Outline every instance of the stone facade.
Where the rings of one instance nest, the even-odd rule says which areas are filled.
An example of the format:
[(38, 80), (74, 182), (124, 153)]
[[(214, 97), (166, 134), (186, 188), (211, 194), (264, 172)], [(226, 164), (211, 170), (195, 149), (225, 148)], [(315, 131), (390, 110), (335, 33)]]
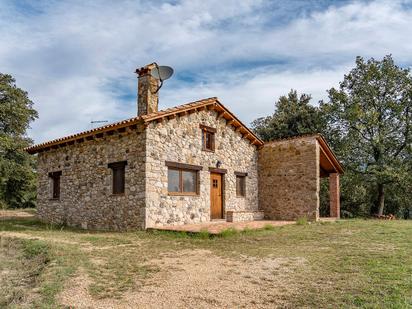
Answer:
[(295, 220), (299, 218), (305, 217), (310, 220), (317, 220), (319, 217), (319, 175), (320, 163), (319, 159), (320, 155), (319, 145), (315, 136), (309, 136), (311, 137), (278, 141), (265, 144), (259, 152), (259, 202), (260, 210), (264, 210), (265, 218), (275, 220)]
[[(106, 134), (92, 140), (85, 140), (73, 144), (39, 153), (38, 158), (38, 217), (47, 222), (62, 223), (87, 229), (120, 230), (182, 224), (206, 222), (210, 221), (210, 167), (216, 167), (217, 160), (222, 162), (221, 168), (228, 170), (223, 176), (224, 197), (223, 202), (224, 213), (229, 210), (258, 211), (257, 147), (244, 138), (222, 119), (217, 119), (217, 113), (212, 110), (204, 110), (160, 122), (151, 122), (148, 126), (120, 133)], [(200, 194), (193, 196), (173, 196), (168, 194), (168, 168), (164, 162), (170, 161), (203, 166), (199, 174)], [(125, 175), (125, 194), (112, 195), (112, 171), (107, 164), (127, 160)], [(214, 152), (203, 151), (200, 124), (216, 128)], [(48, 173), (62, 171), (60, 199), (52, 199), (51, 187), (52, 183)], [(236, 179), (235, 172), (246, 172), (246, 197), (236, 197)]]
[[(84, 140), (83, 142), (39, 153), (37, 166), (38, 180), (38, 188), (37, 207), (38, 215), (43, 221), (55, 223), (62, 223), (87, 229), (122, 230), (140, 228), (144, 228), (145, 209), (145, 132), (142, 128), (124, 133), (115, 133), (111, 135), (105, 135), (94, 140)], [(112, 195), (112, 171), (107, 164), (119, 161), (127, 161), (125, 176), (125, 194)], [(61, 171), (60, 183), (60, 199), (52, 199), (51, 187), (52, 181), (48, 174), (56, 171)]]
[[(157, 64), (151, 64), (137, 70), (138, 78), (138, 116), (130, 119), (85, 132), (33, 146), (26, 149), (30, 154), (38, 153), (38, 215), (43, 221), (77, 226), (87, 229), (125, 230), (207, 222), (211, 220), (211, 191), (214, 198), (214, 218), (225, 218), (230, 221), (261, 220), (263, 212), (268, 220), (295, 220), (302, 217), (317, 221), (319, 214), (319, 183), (320, 171), (332, 176), (331, 205), (332, 215), (339, 216), (339, 178), (332, 175), (343, 170), (322, 137), (316, 136), (273, 142), (265, 144), (248, 129), (214, 97), (158, 111), (158, 82), (151, 73)], [(168, 193), (168, 168), (182, 165), (195, 167), (197, 178), (197, 190), (184, 195), (177, 192)], [(53, 200), (53, 178), (60, 177), (60, 196)], [(223, 176), (214, 178), (215, 186), (211, 187), (211, 170), (217, 170)], [(245, 191), (242, 178), (239, 184), (239, 197), (236, 193), (236, 176), (245, 177)], [(112, 192), (123, 192), (123, 164), (125, 160), (125, 193), (116, 194)], [(114, 169), (121, 180), (113, 186)], [(222, 185), (222, 217), (220, 205), (220, 185)], [(178, 182), (182, 184), (183, 174), (178, 172)], [(202, 146), (202, 135), (207, 143)]]
[[(228, 171), (223, 177), (224, 189), (224, 211), (233, 210), (258, 210), (257, 147), (252, 145), (249, 141), (241, 137), (240, 133), (235, 131), (233, 127), (227, 124), (225, 119), (217, 119), (217, 113), (212, 110), (204, 110), (157, 123), (153, 122), (147, 127), (146, 162), (146, 227), (153, 227), (167, 225), (177, 225), (210, 221), (210, 167), (216, 167), (217, 160), (222, 162), (221, 168)], [(170, 161), (195, 165), (200, 165), (204, 168), (199, 172), (200, 180), (200, 186), (199, 195), (193, 196), (172, 196), (168, 194), (168, 168), (164, 163)], [(200, 124), (216, 128), (215, 139), (215, 152), (202, 151), (202, 142)], [(247, 172), (246, 183), (246, 197), (236, 197), (236, 179), (235, 172)]]
[[(319, 136), (311, 136), (266, 143), (259, 149), (222, 116), (222, 110), (203, 108), (198, 110), (182, 113), (148, 122), (141, 121), (128, 128), (115, 128), (101, 133), (67, 142), (61, 146), (50, 146), (38, 154), (38, 216), (44, 221), (91, 229), (114, 230), (127, 230), (209, 222), (211, 218), (210, 178), (212, 169), (220, 162), (219, 170), (222, 174), (223, 194), (223, 218), (232, 222), (259, 220), (263, 218), (274, 220), (295, 220), (303, 217), (316, 221), (319, 217), (319, 186), (320, 174), (326, 172), (330, 180), (331, 216), (339, 218), (339, 172), (334, 172), (326, 155), (326, 148)], [(198, 194), (188, 195), (178, 195), (168, 193), (168, 170), (170, 163), (196, 166), (198, 170)], [(109, 164), (127, 160), (125, 171), (125, 193), (113, 195), (113, 172)], [(202, 130), (205, 126), (215, 130), (214, 152), (202, 150)], [(52, 179), (49, 175), (56, 172), (61, 173), (60, 198), (52, 199)], [(236, 172), (246, 176), (246, 195), (240, 198), (236, 193)]]

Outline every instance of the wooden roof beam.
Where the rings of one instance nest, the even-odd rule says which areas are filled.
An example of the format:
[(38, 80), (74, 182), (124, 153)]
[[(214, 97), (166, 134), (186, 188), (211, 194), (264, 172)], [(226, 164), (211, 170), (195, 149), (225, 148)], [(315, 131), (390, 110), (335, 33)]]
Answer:
[(213, 106), (213, 109), (219, 112), (224, 111), (224, 109), (219, 105), (215, 103)]
[(223, 116), (227, 113), (224, 111), (220, 112), (219, 112), (216, 118), (218, 120), (223, 117), (225, 117)]
[(207, 110), (215, 110), (215, 108), (216, 104), (214, 103), (215, 104), (210, 104), (206, 106)]
[(232, 119), (228, 121), (227, 124), (229, 126), (235, 123), (236, 121), (233, 119)]

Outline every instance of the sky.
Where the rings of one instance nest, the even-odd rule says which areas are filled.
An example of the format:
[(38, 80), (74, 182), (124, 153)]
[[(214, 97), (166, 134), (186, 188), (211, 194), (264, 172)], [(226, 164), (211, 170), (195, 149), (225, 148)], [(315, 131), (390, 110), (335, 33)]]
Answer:
[(348, 1), (304, 0), (252, 1), (247, 0), (121, 1), (87, 1), (42, 1), (0, 0), (0, 72), (11, 74), (16, 80), (17, 86), (27, 91), (40, 117), (32, 124), (28, 134), (37, 143), (90, 129), (93, 121), (105, 120), (112, 122), (133, 117), (137, 114), (136, 100), (137, 84), (135, 69), (153, 62), (174, 67), (175, 73), (160, 90), (159, 110), (204, 98), (215, 96), (247, 125), (257, 118), (273, 114), (275, 101), (292, 89), (312, 95), (312, 104), (317, 105), (319, 100), (327, 100), (327, 89), (338, 86), (343, 77), (354, 65), (356, 56), (380, 59), (391, 53), (398, 66), (412, 67), (412, 1)]

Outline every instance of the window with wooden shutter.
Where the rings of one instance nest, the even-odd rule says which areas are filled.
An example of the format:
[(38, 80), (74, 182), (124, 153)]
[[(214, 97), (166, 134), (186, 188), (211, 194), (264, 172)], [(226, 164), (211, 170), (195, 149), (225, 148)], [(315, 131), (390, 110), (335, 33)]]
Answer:
[(214, 128), (203, 125), (200, 125), (200, 127), (202, 131), (202, 150), (207, 151), (214, 151), (215, 149), (215, 137), (216, 129)]
[(247, 173), (239, 172), (235, 172), (236, 178), (236, 196), (239, 197), (245, 197), (246, 193), (246, 179)]
[(49, 176), (51, 180), (51, 198), (54, 199), (59, 199), (60, 197), (60, 177), (62, 173), (61, 171), (57, 171), (55, 172), (51, 172), (50, 171)]
[(123, 194), (125, 191), (125, 166), (127, 165), (127, 161), (122, 161), (120, 162), (111, 163), (107, 166), (112, 169), (112, 193), (115, 194)]

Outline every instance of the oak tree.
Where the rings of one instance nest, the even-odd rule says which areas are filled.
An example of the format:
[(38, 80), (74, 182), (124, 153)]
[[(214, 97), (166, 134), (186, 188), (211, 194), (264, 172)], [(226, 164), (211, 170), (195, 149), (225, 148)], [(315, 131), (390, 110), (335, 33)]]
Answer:
[(0, 73), (0, 206), (5, 207), (22, 207), (33, 206), (35, 195), (35, 184), (34, 159), (23, 150), (33, 142), (27, 137), (26, 132), (29, 127), (30, 122), (37, 118), (38, 114), (33, 108), (33, 103), (28, 97), (27, 93), (16, 86), (15, 81), (12, 76)]
[(342, 161), (349, 172), (359, 174), (364, 181), (372, 184), (376, 189), (376, 198), (379, 216), (384, 213), (385, 197), (385, 189), (389, 186), (397, 185), (402, 186), (408, 182), (411, 174), (412, 110), (412, 77), (409, 70), (397, 66), (389, 54), (381, 60), (370, 59), (366, 61), (361, 57), (357, 57), (355, 66), (344, 78), (337, 89), (332, 87), (329, 91), (329, 102), (321, 104), (321, 108), (328, 120), (328, 137), (332, 139)]

